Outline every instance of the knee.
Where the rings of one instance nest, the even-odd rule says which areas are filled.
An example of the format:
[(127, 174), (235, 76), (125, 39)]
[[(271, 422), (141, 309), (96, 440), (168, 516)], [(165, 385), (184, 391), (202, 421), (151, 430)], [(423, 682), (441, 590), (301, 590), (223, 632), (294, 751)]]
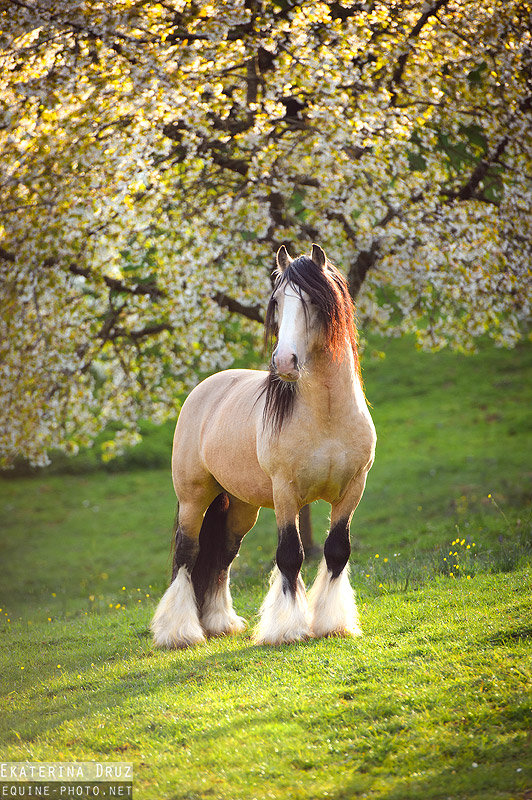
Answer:
[(326, 540), (324, 547), (324, 554), (328, 570), (332, 573), (333, 578), (338, 577), (346, 565), (350, 556), (351, 548), (349, 538), (349, 525), (347, 521), (338, 523), (332, 528)]
[(286, 527), (279, 532), (279, 543), (276, 555), (276, 563), (284, 578), (288, 587), (295, 592), (298, 575), (300, 571), (304, 556), (303, 548), (295, 524)]

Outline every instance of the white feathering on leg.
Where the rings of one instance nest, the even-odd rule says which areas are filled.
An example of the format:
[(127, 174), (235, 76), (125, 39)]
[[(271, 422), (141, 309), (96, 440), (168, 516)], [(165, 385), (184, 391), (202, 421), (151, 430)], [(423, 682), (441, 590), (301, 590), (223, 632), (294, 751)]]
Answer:
[(201, 612), (201, 621), (204, 628), (207, 633), (212, 636), (240, 633), (246, 628), (247, 624), (246, 620), (235, 613), (233, 606), (229, 586), (229, 569), (226, 575), (214, 589), (208, 590)]
[(153, 635), (155, 645), (159, 647), (174, 648), (181, 648), (196, 644), (205, 640), (204, 632), (200, 624), (197, 605), (191, 577), (186, 568), (182, 566), (160, 601), (150, 625)]
[(260, 620), (254, 632), (253, 639), (256, 644), (271, 644), (275, 645), (293, 642), (307, 638), (310, 634), (308, 619), (308, 610), (305, 589), (302, 579), (298, 576), (295, 596), (290, 591), (284, 592), (283, 587), (283, 577), (277, 566), (273, 569), (270, 579), (270, 587), (259, 612)]
[(362, 634), (360, 627), (354, 592), (349, 581), (349, 568), (347, 564), (338, 577), (332, 579), (324, 558), (320, 564), (316, 579), (309, 593), (309, 604), (312, 636), (319, 637), (331, 635), (358, 636)]

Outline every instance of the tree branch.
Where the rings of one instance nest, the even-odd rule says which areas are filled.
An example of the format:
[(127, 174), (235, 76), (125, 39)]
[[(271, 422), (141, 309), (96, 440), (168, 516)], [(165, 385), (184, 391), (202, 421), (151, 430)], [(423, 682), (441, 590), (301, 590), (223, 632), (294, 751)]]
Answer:
[(326, 215), (328, 219), (335, 220), (340, 222), (348, 239), (353, 242), (355, 242), (357, 238), (357, 235), (355, 230), (348, 221), (343, 213), (339, 212), (327, 211)]
[(368, 272), (374, 267), (377, 261), (379, 252), (379, 245), (378, 240), (374, 239), (369, 249), (360, 251), (354, 262), (350, 266), (348, 274), (348, 283), (351, 296), (356, 299)]
[(247, 306), (232, 298), (222, 292), (216, 292), (211, 298), (221, 307), (226, 309), (231, 313), (237, 313), (249, 319), (261, 323), (265, 322), (262, 314), (260, 305)]
[(104, 343), (113, 338), (112, 333), (114, 326), (120, 315), (122, 308), (116, 309), (111, 304), (103, 322), (102, 326), (97, 334), (97, 338), (101, 340)]
[(136, 341), (148, 336), (153, 336), (165, 331), (172, 332), (174, 328), (170, 323), (155, 323), (138, 330), (129, 331), (122, 327), (116, 327), (111, 331), (107, 337), (107, 339), (112, 340), (119, 338), (127, 338)]
[(0, 247), (0, 258), (11, 263), (14, 263), (16, 259), (14, 254), (6, 250), (1, 246)]
[[(166, 296), (166, 292), (158, 287), (155, 283), (141, 283), (129, 285), (120, 280), (104, 275), (103, 278), (104, 283), (111, 289), (120, 292), (133, 295), (148, 295), (153, 299), (162, 298)], [(72, 274), (79, 275), (88, 278), (94, 277), (88, 268), (81, 267), (73, 262), (68, 268)]]
[[(510, 136), (505, 134), (496, 147), (488, 157), (480, 160), (470, 177), (457, 191), (452, 192), (448, 191), (444, 192), (447, 196), (449, 201), (455, 200), (467, 200), (473, 198), (486, 201), (486, 197), (475, 195), (475, 192), (487, 174), (491, 166), (498, 161), (505, 151), (510, 141)], [(532, 96), (526, 96), (519, 105), (520, 111), (528, 111), (532, 103)]]
[(395, 104), (396, 94), (395, 87), (402, 83), (403, 74), (406, 66), (407, 61), (412, 51), (412, 40), (417, 37), (429, 19), (437, 13), (441, 7), (446, 5), (450, 0), (437, 0), (434, 4), (428, 7), (420, 17), (408, 35), (407, 40), (406, 48), (401, 54), (398, 59), (390, 82), (391, 96), (392, 103)]
[(456, 199), (463, 200), (470, 199), (492, 165), (504, 152), (508, 144), (509, 140), (509, 136), (504, 136), (490, 156), (486, 159), (482, 159), (477, 165), (469, 179), (459, 190), (456, 194)]
[(319, 238), (319, 233), (315, 227), (294, 218), (286, 212), (284, 199), (281, 193), (276, 191), (271, 191), (267, 198), (270, 217), (272, 221), (266, 239), (270, 240), (272, 239), (276, 226), (289, 227), (296, 225), (307, 236), (312, 240)]
[[(246, 177), (249, 170), (249, 163), (243, 158), (234, 158), (227, 154), (227, 145), (215, 139), (203, 139), (197, 151), (202, 154), (208, 154), (216, 165)], [(183, 132), (188, 130), (187, 126), (180, 120), (171, 123), (167, 123), (162, 130), (164, 135), (174, 141), (178, 142), (178, 148), (177, 152), (181, 161), (186, 156), (186, 146), (182, 144), (183, 136)], [(249, 120), (245, 122), (241, 121), (237, 122), (239, 132), (249, 129), (254, 122)], [(224, 128), (216, 123), (216, 118), (214, 118), (213, 127), (217, 127), (222, 129), (229, 128), (227, 123)], [(231, 129), (231, 133), (236, 132)]]

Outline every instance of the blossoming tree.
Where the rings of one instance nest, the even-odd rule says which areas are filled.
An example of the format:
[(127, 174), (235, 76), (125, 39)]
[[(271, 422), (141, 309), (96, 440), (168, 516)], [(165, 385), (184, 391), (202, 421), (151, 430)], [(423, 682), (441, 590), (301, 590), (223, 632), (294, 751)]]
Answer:
[(275, 249), (283, 242), (296, 254), (317, 240), (346, 272), (363, 323), (389, 334), (415, 332), (421, 346), (472, 349), (477, 336), (488, 334), (500, 345), (513, 345), (525, 333), (530, 310), (532, 49), (529, 25), (530, 4), (521, 0), (457, 0), (340, 2), (309, 0), (143, 0), (13, 0), (1, 3), (0, 140), (2, 166), (0, 271), (1, 291), (0, 325), (1, 449), (4, 466), (18, 454), (43, 464), (50, 446), (73, 450), (89, 442), (111, 420), (123, 425), (108, 452), (136, 439), (138, 417), (160, 420), (175, 414), (175, 395), (193, 383), (197, 373), (227, 366), (238, 352), (241, 332), (259, 337)]

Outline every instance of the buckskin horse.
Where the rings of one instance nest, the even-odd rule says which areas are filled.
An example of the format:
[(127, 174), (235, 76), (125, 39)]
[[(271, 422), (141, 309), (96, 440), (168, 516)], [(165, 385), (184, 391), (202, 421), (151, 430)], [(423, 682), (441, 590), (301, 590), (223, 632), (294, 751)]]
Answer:
[[(175, 433), (172, 458), (173, 481), (179, 504), (175, 535), (172, 581), (159, 603), (151, 625), (157, 647), (185, 647), (205, 641), (205, 637), (241, 632), (247, 623), (234, 612), (229, 586), (230, 565), (237, 554), (242, 538), (254, 526), (260, 507), (274, 508), (278, 530), (276, 562), (253, 636), (255, 643), (275, 645), (330, 635), (360, 635), (355, 597), (349, 581), (350, 521), (365, 489), (366, 478), (374, 459), (376, 435), (361, 383), (353, 305), (345, 279), (316, 244), (309, 255), (292, 259), (283, 245), (277, 253), (276, 280), (265, 318), (266, 341), (275, 341), (269, 372), (235, 368), (212, 375), (194, 388), (182, 407)], [(304, 554), (298, 530), (298, 514), (301, 507), (320, 498), (331, 504), (330, 530), (325, 542), (323, 559), (308, 597), (300, 573)]]

